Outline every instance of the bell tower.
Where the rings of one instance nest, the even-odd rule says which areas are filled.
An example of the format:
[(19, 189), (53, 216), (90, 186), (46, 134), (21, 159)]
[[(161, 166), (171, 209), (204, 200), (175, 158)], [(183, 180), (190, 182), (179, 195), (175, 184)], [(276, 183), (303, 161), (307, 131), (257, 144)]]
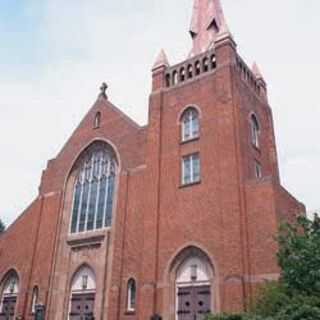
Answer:
[[(213, 312), (245, 310), (258, 282), (277, 279), (279, 272), (275, 257), (277, 246), (274, 240), (279, 221), (284, 218), (291, 219), (297, 214), (305, 211), (304, 206), (291, 196), (280, 184), (276, 146), (271, 109), (268, 102), (267, 84), (256, 63), (250, 68), (237, 52), (237, 45), (226, 23), (220, 0), (194, 0), (190, 29), (192, 48), (185, 61), (170, 65), (166, 52), (162, 49), (152, 69), (152, 91), (150, 97), (146, 160), (148, 171), (146, 182), (149, 187), (145, 192), (148, 211), (144, 219), (148, 227), (145, 231), (145, 252), (142, 271), (149, 285), (143, 292), (143, 299), (149, 307), (144, 310), (143, 318), (151, 314), (162, 314), (164, 319), (180, 320), (179, 314), (196, 313), (198, 309), (186, 310), (185, 305), (195, 306), (197, 302), (180, 300), (179, 291), (182, 297), (197, 296), (198, 289), (207, 293), (203, 304)], [(191, 262), (189, 272), (206, 267), (208, 276), (205, 280), (205, 290), (198, 288), (192, 277), (186, 276), (191, 281), (190, 288), (180, 287), (176, 273), (180, 264)], [(197, 133), (190, 139), (184, 140), (185, 110), (191, 110), (191, 126)], [(192, 183), (183, 183), (191, 179)], [(200, 254), (203, 259), (197, 260)]]

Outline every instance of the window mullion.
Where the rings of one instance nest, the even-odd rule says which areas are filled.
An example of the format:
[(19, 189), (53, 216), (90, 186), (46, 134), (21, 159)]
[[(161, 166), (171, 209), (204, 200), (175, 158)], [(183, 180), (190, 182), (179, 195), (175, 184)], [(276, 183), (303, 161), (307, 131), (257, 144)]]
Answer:
[(110, 159), (108, 159), (108, 163), (106, 179), (106, 192), (104, 204), (103, 211), (103, 227), (105, 227), (106, 215), (107, 206), (107, 202), (109, 194), (108, 190), (109, 188), (110, 175), (111, 167), (111, 163)]
[(79, 204), (78, 212), (77, 217), (77, 225), (76, 232), (79, 232), (80, 218), (80, 216), (82, 204), (83, 199), (84, 185), (83, 181), (81, 181), (83, 178), (83, 174), (86, 172), (82, 171), (80, 174), (80, 182), (81, 188)]
[(88, 229), (88, 220), (90, 204), (91, 199), (92, 195), (91, 193), (92, 189), (93, 178), (94, 164), (95, 157), (93, 154), (91, 161), (91, 167), (89, 177), (89, 185), (88, 198), (86, 211), (85, 224), (85, 231), (89, 230)]
[(97, 224), (98, 206), (99, 205), (100, 191), (102, 176), (102, 162), (100, 157), (99, 162), (99, 167), (97, 176), (98, 181), (97, 190), (97, 195), (95, 208), (94, 223), (94, 231), (97, 227), (96, 224)]

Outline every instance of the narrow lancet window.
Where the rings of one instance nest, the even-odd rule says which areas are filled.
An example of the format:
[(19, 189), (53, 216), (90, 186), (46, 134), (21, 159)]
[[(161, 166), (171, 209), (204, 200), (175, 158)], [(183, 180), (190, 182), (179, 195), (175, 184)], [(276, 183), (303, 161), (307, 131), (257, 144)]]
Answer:
[(31, 309), (31, 313), (34, 314), (36, 310), (36, 305), (38, 304), (39, 290), (37, 286), (36, 285), (33, 289), (32, 296), (32, 302)]
[(94, 128), (96, 129), (100, 127), (101, 123), (101, 113), (99, 112), (97, 112), (95, 116), (94, 123)]
[(136, 301), (136, 283), (134, 279), (130, 279), (128, 282), (127, 299), (127, 310), (132, 312), (135, 311)]
[(259, 148), (260, 146), (259, 136), (260, 134), (260, 128), (259, 123), (257, 117), (253, 114), (251, 117), (251, 141), (254, 147)]

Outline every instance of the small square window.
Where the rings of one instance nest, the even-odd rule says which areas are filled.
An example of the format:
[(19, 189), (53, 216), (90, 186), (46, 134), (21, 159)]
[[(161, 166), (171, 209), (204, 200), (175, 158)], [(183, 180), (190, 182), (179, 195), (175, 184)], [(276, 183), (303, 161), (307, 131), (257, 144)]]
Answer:
[(183, 157), (182, 160), (182, 184), (185, 185), (192, 184), (200, 181), (200, 160), (199, 153), (195, 153), (195, 154), (188, 155)]

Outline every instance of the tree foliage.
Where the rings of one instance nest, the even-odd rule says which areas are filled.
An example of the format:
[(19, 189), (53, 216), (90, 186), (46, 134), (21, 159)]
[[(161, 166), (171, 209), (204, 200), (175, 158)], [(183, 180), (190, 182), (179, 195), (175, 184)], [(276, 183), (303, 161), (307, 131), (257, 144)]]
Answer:
[(294, 294), (296, 290), (299, 293), (309, 295), (320, 295), (320, 218), (316, 215), (313, 222), (305, 217), (299, 217), (296, 224), (292, 225), (288, 224), (282, 225), (280, 235), (278, 239), (279, 245), (278, 260), (282, 271), (281, 276), (282, 283), (287, 287), (288, 291), (292, 294)]
[(279, 235), (277, 239), (279, 246), (279, 250), (277, 256), (279, 265), (281, 268), (281, 276), (279, 282), (269, 282), (262, 285), (257, 295), (256, 300), (250, 312), (245, 314), (223, 315), (214, 316), (210, 315), (208, 320), (320, 320), (320, 218), (316, 215), (313, 222), (305, 217), (299, 217), (295, 224), (285, 224), (281, 225)]

